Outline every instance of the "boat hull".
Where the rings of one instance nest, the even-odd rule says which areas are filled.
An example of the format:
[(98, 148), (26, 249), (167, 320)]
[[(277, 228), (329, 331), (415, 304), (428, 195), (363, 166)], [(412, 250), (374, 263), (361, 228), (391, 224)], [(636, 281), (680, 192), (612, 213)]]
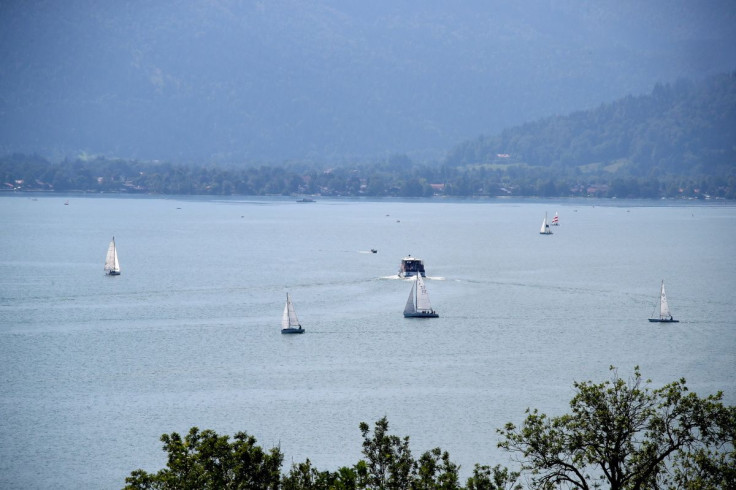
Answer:
[(662, 323), (679, 323), (679, 320), (671, 319), (661, 319), (652, 318), (648, 319), (649, 322)]
[(304, 329), (300, 327), (301, 328), (290, 328), (282, 329), (281, 332), (283, 334), (301, 334), (305, 331)]
[(439, 314), (433, 311), (431, 312), (422, 312), (408, 313), (404, 313), (404, 317), (407, 318), (438, 318)]
[(120, 272), (118, 271), (109, 271), (108, 270), (107, 275), (112, 276), (119, 276), (120, 274)]

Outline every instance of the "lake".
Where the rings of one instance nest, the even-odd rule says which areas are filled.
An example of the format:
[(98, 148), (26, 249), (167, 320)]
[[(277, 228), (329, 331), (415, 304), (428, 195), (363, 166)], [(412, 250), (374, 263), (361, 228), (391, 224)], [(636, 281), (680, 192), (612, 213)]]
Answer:
[[(392, 433), (410, 437), (414, 456), (437, 446), (448, 451), (466, 479), (475, 463), (510, 465), (508, 455), (498, 450), (496, 429), (508, 422), (521, 423), (528, 406), (554, 416), (568, 411), (574, 381), (609, 379), (612, 364), (627, 378), (637, 364), (656, 387), (685, 376), (691, 389), (703, 396), (723, 389), (725, 402), (736, 405), (736, 259), (736, 206), (722, 202), (581, 200), (381, 201), (319, 199), (314, 203), (297, 203), (295, 198), (152, 198), (25, 194), (0, 196), (0, 488), (120, 488), (133, 469), (158, 470), (167, 463), (159, 439), (162, 433), (186, 433), (192, 425), (230, 435), (246, 430), (266, 449), (279, 445), (285, 456), (283, 471), (308, 457), (320, 471), (355, 464), (361, 457), (360, 422), (372, 423), (387, 415)], [(400, 259), (409, 254), (424, 260), (430, 297), (440, 319), (404, 319), (402, 313), (412, 282), (397, 276)], [(291, 336), (279, 334), (285, 293), (289, 291), (306, 334)], [(676, 324), (649, 323), (663, 279)], [(103, 275), (104, 255), (114, 234), (123, 273), (116, 278)], [(558, 213), (561, 223), (550, 237), (538, 234), (543, 217)]]

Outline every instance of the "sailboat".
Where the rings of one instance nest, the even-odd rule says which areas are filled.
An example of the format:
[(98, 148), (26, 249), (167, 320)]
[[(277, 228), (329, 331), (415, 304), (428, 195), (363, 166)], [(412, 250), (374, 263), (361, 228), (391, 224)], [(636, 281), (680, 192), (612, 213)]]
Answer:
[(558, 213), (556, 212), (551, 223), (551, 226), (559, 226), (559, 222)]
[(547, 213), (545, 213), (545, 217), (542, 224), (540, 231), (540, 234), (547, 235), (551, 235), (552, 233), (550, 226), (547, 221)]
[(289, 294), (290, 293), (286, 293), (286, 303), (284, 309), (282, 318), (281, 333), (284, 334), (300, 334), (304, 332), (304, 329), (302, 328), (296, 315), (294, 307)]
[(438, 313), (431, 308), (428, 292), (422, 278), (421, 274), (416, 274), (415, 278), (416, 278), (411, 290), (404, 309), (404, 317), (438, 318), (439, 317)]
[(113, 237), (109, 245), (105, 261), (104, 269), (107, 275), (113, 276), (120, 275), (120, 269), (114, 236)]
[[(669, 310), (666, 294), (665, 290), (664, 281), (662, 281), (661, 286), (659, 304), (659, 317), (649, 318), (649, 322), (657, 322), (676, 323), (680, 320), (675, 320)], [(655, 306), (655, 315), (657, 310)]]

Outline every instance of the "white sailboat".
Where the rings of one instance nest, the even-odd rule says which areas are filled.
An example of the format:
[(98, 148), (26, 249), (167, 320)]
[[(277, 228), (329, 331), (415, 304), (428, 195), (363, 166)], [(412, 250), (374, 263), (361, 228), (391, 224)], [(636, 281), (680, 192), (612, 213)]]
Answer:
[(550, 226), (547, 221), (547, 213), (545, 213), (545, 217), (542, 224), (540, 231), (540, 234), (547, 235), (551, 235), (552, 233)]
[(292, 302), (288, 292), (286, 295), (286, 303), (284, 309), (282, 318), (281, 333), (284, 334), (300, 334), (304, 332), (304, 330), (301, 326), (298, 319)]
[(676, 323), (680, 320), (675, 320), (672, 315), (669, 309), (665, 289), (664, 282), (662, 279), (661, 285), (659, 302), (658, 307), (659, 313), (657, 317), (657, 307), (655, 307), (653, 318), (649, 318), (649, 322), (657, 322)]
[(104, 269), (107, 275), (120, 275), (120, 269), (114, 236), (113, 237), (109, 245), (105, 261)]
[(416, 274), (414, 283), (411, 290), (404, 309), (404, 317), (410, 317), (433, 318), (439, 317), (438, 313), (432, 309), (429, 299), (429, 295), (423, 280), (421, 274)]

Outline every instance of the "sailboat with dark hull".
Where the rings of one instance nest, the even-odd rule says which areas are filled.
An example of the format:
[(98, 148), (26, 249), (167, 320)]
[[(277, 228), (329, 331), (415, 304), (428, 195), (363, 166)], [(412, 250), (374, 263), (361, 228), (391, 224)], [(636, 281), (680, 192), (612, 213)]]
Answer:
[[(675, 319), (674, 319), (669, 309), (667, 298), (665, 290), (664, 281), (662, 281), (661, 285), (659, 302), (658, 303), (658, 307), (659, 308), (655, 307), (655, 312), (652, 318), (649, 318), (649, 322), (666, 323), (676, 323), (680, 321)], [(656, 314), (658, 309), (658, 315)]]
[(553, 233), (550, 228), (550, 226), (547, 220), (547, 213), (545, 213), (545, 217), (541, 226), (540, 233), (540, 234), (545, 235), (552, 235)]
[(405, 318), (436, 318), (440, 316), (431, 306), (428, 293), (421, 274), (416, 274), (415, 280), (406, 303), (405, 308), (403, 313)]
[(281, 334), (300, 334), (305, 331), (300, 324), (295, 312), (294, 306), (288, 293), (286, 295), (286, 302), (282, 317)]

